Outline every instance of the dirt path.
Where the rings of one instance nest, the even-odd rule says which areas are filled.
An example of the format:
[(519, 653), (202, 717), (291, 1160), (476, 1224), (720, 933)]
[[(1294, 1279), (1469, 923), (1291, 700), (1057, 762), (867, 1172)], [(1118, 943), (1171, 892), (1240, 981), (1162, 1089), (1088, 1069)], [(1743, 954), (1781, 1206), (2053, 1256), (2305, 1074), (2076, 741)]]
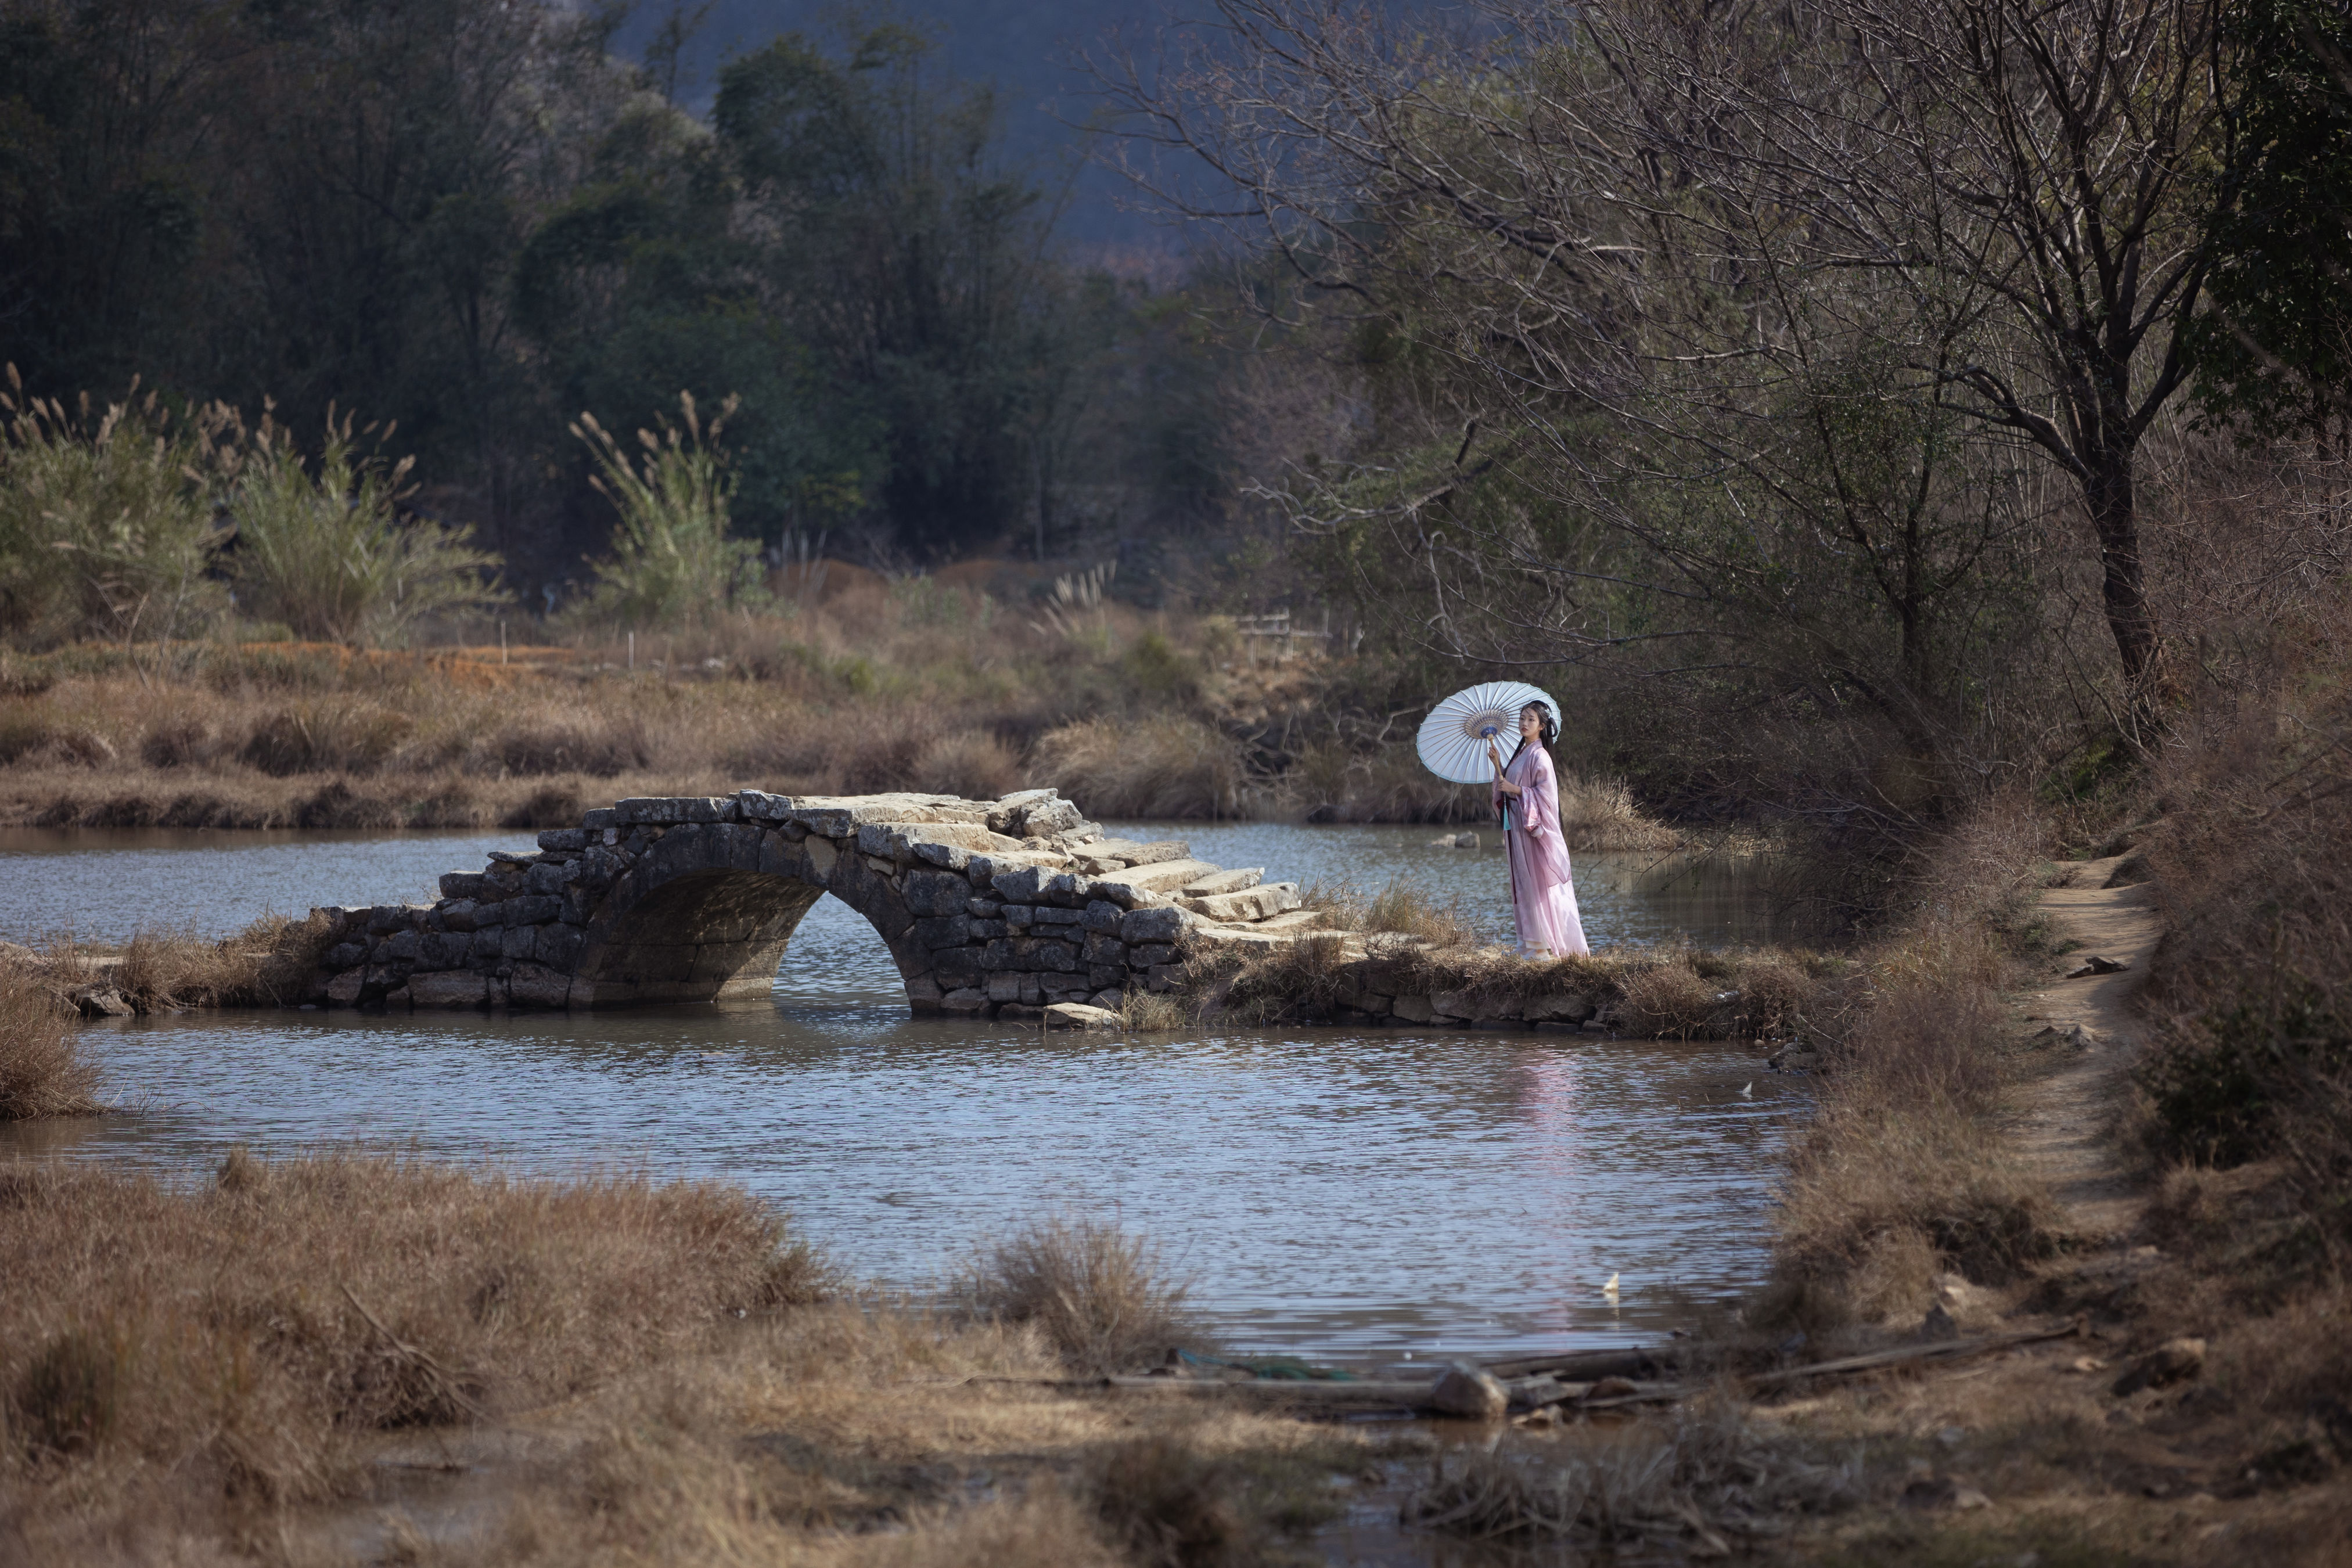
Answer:
[(2024, 999), (2028, 1021), (2064, 1036), (2080, 1026), (2084, 1044), (2063, 1038), (2049, 1047), (2057, 1068), (2028, 1085), (2010, 1131), (2021, 1154), (2041, 1171), (2068, 1211), (2076, 1234), (2087, 1237), (2116, 1237), (2130, 1230), (2139, 1210), (2132, 1182), (2117, 1162), (2108, 1129), (2123, 1100), (2126, 1076), (2140, 1044), (2138, 1025), (2126, 1004), (2144, 981), (2161, 929), (2152, 883), (2116, 889), (2104, 886), (2125, 858), (2079, 863), (2069, 884), (2046, 889), (2040, 901), (2056, 940), (2078, 943), (2062, 961), (2069, 971), (2094, 955), (2128, 964), (2119, 973), (2054, 981)]

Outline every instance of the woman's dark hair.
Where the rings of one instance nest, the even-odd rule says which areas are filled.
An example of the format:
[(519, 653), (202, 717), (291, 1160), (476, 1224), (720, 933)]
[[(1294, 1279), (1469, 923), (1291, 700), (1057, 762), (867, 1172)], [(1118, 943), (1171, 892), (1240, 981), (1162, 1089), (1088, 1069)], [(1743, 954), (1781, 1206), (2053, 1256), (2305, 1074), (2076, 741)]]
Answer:
[[(1550, 707), (1545, 702), (1532, 700), (1521, 706), (1521, 714), (1531, 710), (1539, 715), (1539, 741), (1547, 749), (1557, 742), (1559, 727)], [(1518, 744), (1514, 750), (1511, 760), (1515, 760), (1527, 742), (1523, 735)]]

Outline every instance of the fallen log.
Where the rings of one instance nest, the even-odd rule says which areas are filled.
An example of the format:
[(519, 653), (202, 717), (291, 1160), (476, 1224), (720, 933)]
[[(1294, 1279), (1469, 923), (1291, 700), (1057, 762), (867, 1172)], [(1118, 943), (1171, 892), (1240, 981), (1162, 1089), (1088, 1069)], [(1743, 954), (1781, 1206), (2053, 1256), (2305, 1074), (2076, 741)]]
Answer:
[(1621, 1350), (1603, 1350), (1525, 1357), (1485, 1363), (1485, 1370), (1505, 1382), (1544, 1373), (1564, 1380), (1594, 1381), (1609, 1377), (1643, 1378), (1676, 1366), (1675, 1352), (1635, 1346)]
[(1748, 1375), (1739, 1380), (1750, 1390), (1778, 1387), (1816, 1377), (1852, 1375), (1930, 1361), (1960, 1359), (1995, 1350), (2074, 1335), (2081, 1331), (2080, 1321), (2071, 1321), (2061, 1328), (2011, 1332), (1967, 1340), (1946, 1341), (1850, 1357), (1771, 1373)]

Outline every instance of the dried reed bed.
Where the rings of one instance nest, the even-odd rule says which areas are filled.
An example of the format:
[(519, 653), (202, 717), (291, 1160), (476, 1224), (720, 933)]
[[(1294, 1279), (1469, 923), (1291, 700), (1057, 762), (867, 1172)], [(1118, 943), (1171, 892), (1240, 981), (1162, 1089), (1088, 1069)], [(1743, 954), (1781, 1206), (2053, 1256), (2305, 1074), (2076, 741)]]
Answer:
[(92, 1115), (106, 1109), (97, 1098), (100, 1069), (83, 1055), (75, 1021), (47, 984), (7, 952), (0, 952), (0, 1121)]
[(978, 1250), (955, 1285), (954, 1297), (984, 1320), (1034, 1329), (1072, 1369), (1095, 1376), (1142, 1371), (1160, 1363), (1172, 1347), (1202, 1345), (1202, 1327), (1183, 1310), (1189, 1285), (1171, 1273), (1156, 1245), (1112, 1223), (1086, 1216), (1051, 1215)]
[[(32, 658), (0, 650), (0, 821), (52, 826), (371, 828), (558, 826), (587, 805), (632, 794), (708, 793), (750, 785), (810, 795), (913, 789), (990, 797), (1029, 784), (1055, 784), (1095, 815), (1177, 819), (1307, 816), (1319, 820), (1466, 820), (1486, 814), (1485, 793), (1430, 779), (1403, 740), (1312, 741), (1292, 725), (1344, 674), (1310, 660), (1258, 671), (1230, 664), (1216, 619), (1150, 615), (1108, 601), (1049, 626), (969, 585), (851, 574), (840, 592), (780, 616), (729, 616), (698, 630), (556, 648), (369, 652), (318, 644), (186, 645), (148, 662), (91, 646)], [(1573, 847), (1661, 847), (1675, 836), (1635, 811), (1622, 787), (1568, 781), (1562, 804)]]
[(1189, 951), (1182, 997), (1191, 1011), (1257, 1022), (1328, 1017), (1356, 990), (1389, 996), (1449, 994), (1479, 1013), (1501, 1016), (1534, 999), (1563, 994), (1582, 996), (1621, 1034), (1644, 1037), (1802, 1039), (1811, 1034), (1810, 1015), (1842, 1009), (1843, 991), (1853, 984), (1852, 964), (1836, 955), (1781, 948), (1703, 950), (1689, 946), (1629, 947), (1552, 960), (1528, 961), (1499, 946), (1483, 944), (1454, 899), (1442, 904), (1399, 879), (1369, 895), (1349, 885), (1316, 884), (1303, 895), (1306, 906), (1323, 910), (1330, 936), (1310, 936), (1254, 957), (1211, 946)]
[(1989, 802), (1933, 848), (1914, 881), (1915, 912), (1908, 931), (1862, 955), (1870, 979), (1812, 1017), (1827, 1065), (1814, 1121), (1791, 1152), (1780, 1219), (1774, 1282), (1751, 1316), (1759, 1324), (1787, 1320), (1818, 1334), (1856, 1321), (1891, 1320), (1926, 1310), (1926, 1290), (1939, 1265), (1955, 1266), (1979, 1282), (2006, 1280), (2054, 1247), (2061, 1215), (2044, 1184), (2009, 1156), (1992, 1124), (2011, 1077), (2004, 992), (2015, 984), (2032, 939), (2032, 911), (2041, 868), (2042, 821), (2026, 802)]
[(706, 1342), (716, 1324), (740, 1311), (808, 1299), (825, 1286), (826, 1268), (767, 1208), (735, 1188), (618, 1177), (540, 1183), (358, 1152), (265, 1163), (236, 1150), (207, 1189), (189, 1194), (119, 1171), (21, 1164), (0, 1173), (0, 1318), (1, 1471), (18, 1485), (39, 1485), (45, 1466), (88, 1455), (108, 1467), (191, 1468), (214, 1487), (277, 1500), (324, 1497), (340, 1485), (354, 1432), (450, 1421), (578, 1393), (638, 1362)]
[(1143, 722), (1088, 720), (1057, 728), (1040, 738), (1030, 769), (1034, 778), (1052, 782), (1093, 816), (1151, 819), (1217, 819), (1255, 816), (1265, 790), (1251, 787), (1237, 742), (1206, 724), (1192, 719), (1161, 717)]
[(64, 935), (33, 947), (0, 943), (0, 980), (35, 989), (59, 1011), (71, 1014), (85, 998), (102, 994), (127, 1004), (137, 1013), (204, 1006), (283, 1005), (298, 1000), (311, 980), (328, 940), (327, 922), (271, 914), (225, 939), (213, 940), (184, 931), (142, 930), (118, 949), (95, 948)]
[[(1172, 1310), (1178, 1299), (1144, 1246), (1108, 1228), (1051, 1221), (978, 1262), (976, 1276), (1002, 1310), (986, 1313), (831, 1294), (832, 1274), (754, 1200), (729, 1187), (613, 1178), (537, 1183), (353, 1152), (264, 1163), (239, 1152), (199, 1191), (106, 1171), (18, 1165), (0, 1179), (0, 1552), (8, 1560), (236, 1562), (257, 1541), (283, 1562), (349, 1561), (356, 1521), (383, 1531), (382, 1560), (475, 1564), (796, 1563), (907, 1567), (1282, 1561), (1286, 1542), (1338, 1510), (1333, 1478), (1356, 1476), (1376, 1451), (1362, 1435), (1179, 1402), (1115, 1405), (1067, 1385), (1072, 1353), (1098, 1352), (1107, 1327)], [(482, 1487), (458, 1531), (423, 1529), (370, 1493), (375, 1462), (462, 1465)], [(1163, 1318), (1144, 1338), (1191, 1337)]]
[(1715, 1557), (1788, 1533), (1797, 1519), (1849, 1508), (1864, 1500), (1862, 1468), (1852, 1455), (1825, 1459), (1784, 1438), (1768, 1439), (1756, 1432), (1735, 1404), (1705, 1402), (1603, 1438), (1473, 1456), (1439, 1464), (1432, 1479), (1406, 1501), (1404, 1517), (1418, 1527), (1530, 1547), (1565, 1544), (1582, 1552), (1644, 1551)]

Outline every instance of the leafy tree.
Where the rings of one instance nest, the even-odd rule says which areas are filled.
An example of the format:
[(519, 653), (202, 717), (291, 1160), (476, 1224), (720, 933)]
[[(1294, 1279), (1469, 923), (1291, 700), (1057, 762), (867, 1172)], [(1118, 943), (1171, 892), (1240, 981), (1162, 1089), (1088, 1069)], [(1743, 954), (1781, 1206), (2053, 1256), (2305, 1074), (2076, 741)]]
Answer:
[(2251, 153), (2237, 205), (2215, 226), (2216, 264), (2207, 288), (2210, 309), (2191, 328), (2190, 344), (2199, 376), (2196, 397), (2209, 418), (2242, 422), (2258, 436), (2307, 432), (2326, 449), (2342, 449), (2331, 434), (2352, 409), (2352, 7), (2325, 0), (2239, 0), (2227, 22), (2241, 92), (2233, 114), (2235, 139)]

